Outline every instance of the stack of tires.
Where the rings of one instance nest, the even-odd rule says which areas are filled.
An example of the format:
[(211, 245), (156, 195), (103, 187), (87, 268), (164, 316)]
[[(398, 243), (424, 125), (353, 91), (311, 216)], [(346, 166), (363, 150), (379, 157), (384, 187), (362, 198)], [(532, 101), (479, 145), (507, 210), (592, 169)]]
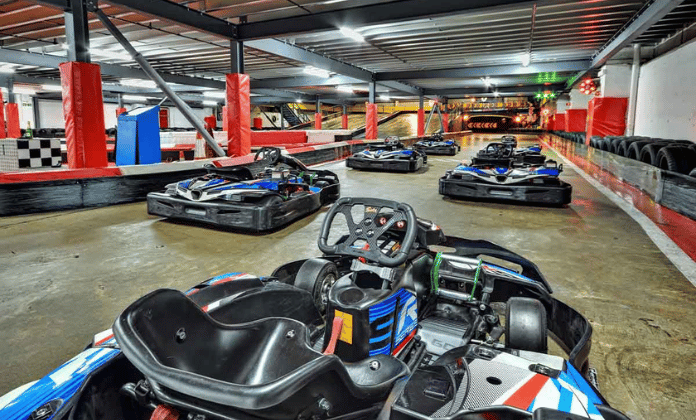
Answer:
[(553, 134), (563, 138), (579, 144), (583, 144), (585, 143), (586, 133), (582, 132), (572, 132), (558, 131), (554, 131)]
[(680, 140), (653, 138), (638, 136), (607, 136), (603, 138), (598, 136), (593, 136), (590, 140), (590, 146), (601, 150), (646, 163), (657, 167), (661, 169), (689, 175), (696, 178), (696, 143), (686, 140)]

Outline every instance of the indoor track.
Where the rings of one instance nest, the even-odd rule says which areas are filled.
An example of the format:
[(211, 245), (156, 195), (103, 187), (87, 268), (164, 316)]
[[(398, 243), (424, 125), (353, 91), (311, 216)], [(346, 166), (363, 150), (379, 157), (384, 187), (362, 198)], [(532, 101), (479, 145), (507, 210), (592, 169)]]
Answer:
[[(429, 157), (429, 165), (418, 173), (396, 174), (348, 170), (343, 161), (323, 165), (339, 174), (343, 196), (372, 196), (408, 202), (420, 217), (434, 220), (450, 235), (486, 239), (511, 249), (537, 263), (554, 289), (555, 295), (589, 318), (594, 328), (591, 363), (598, 369), (601, 391), (614, 407), (626, 412), (632, 419), (689, 419), (696, 410), (696, 329), (696, 290), (657, 248), (638, 224), (573, 170), (567, 167), (561, 177), (573, 185), (573, 202), (565, 209), (449, 200), (437, 194), (437, 181), (444, 171), (482, 147), (491, 136), (477, 136), (463, 144), (462, 152), (456, 157)], [(168, 222), (147, 215), (145, 202), (97, 209), (5, 218), (0, 221), (0, 358), (4, 367), (0, 382), (0, 394), (43, 375), (81, 351), (95, 333), (110, 327), (116, 315), (132, 301), (153, 289), (165, 287), (184, 289), (207, 278), (230, 271), (242, 271), (266, 275), (283, 262), (317, 255), (316, 241), (325, 210), (268, 235), (248, 235)]]

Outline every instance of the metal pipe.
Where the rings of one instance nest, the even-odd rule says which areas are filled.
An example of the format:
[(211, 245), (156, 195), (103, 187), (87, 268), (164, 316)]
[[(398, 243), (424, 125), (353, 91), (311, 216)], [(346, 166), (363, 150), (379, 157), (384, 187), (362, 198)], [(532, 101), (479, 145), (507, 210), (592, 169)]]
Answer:
[(438, 296), (441, 296), (445, 298), (456, 300), (465, 301), (469, 301), (470, 299), (470, 294), (468, 294), (451, 290), (439, 288), (437, 292)]
[[(431, 121), (433, 115), (436, 109), (437, 107), (438, 109), (438, 103), (434, 103), (429, 114), (424, 127), (424, 136), (426, 133), (428, 128)], [(438, 111), (439, 113), (439, 108)]]
[(8, 78), (7, 81), (7, 89), (8, 93), (7, 102), (9, 103), (13, 103), (17, 102), (15, 100), (13, 88), (14, 82), (13, 78)]
[(181, 100), (143, 56), (138, 52), (100, 9), (97, 8), (91, 11), (96, 14), (99, 19), (102, 23), (123, 47), (141, 67), (146, 74), (150, 77), (190, 123), (194, 126), (214, 152), (219, 156), (225, 156), (223, 149), (218, 145), (214, 139), (208, 132), (201, 121), (196, 118), (191, 109), (183, 100)]
[(626, 136), (634, 136), (637, 99), (637, 94), (640, 72), (640, 60), (641, 48), (640, 44), (633, 44), (633, 60), (631, 76), (627, 121)]

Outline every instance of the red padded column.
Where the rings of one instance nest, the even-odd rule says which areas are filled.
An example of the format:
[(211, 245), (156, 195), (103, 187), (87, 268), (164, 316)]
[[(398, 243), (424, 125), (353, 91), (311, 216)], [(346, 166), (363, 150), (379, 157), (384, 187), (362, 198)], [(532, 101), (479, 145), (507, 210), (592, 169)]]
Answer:
[(626, 114), (628, 102), (628, 98), (616, 97), (594, 97), (589, 104), (589, 111), (587, 129), (588, 140), (591, 136), (624, 135), (626, 127)]
[(566, 132), (585, 132), (586, 128), (587, 110), (583, 109), (567, 109), (566, 112)]
[(378, 133), (378, 121), (377, 104), (366, 103), (366, 130), (365, 139), (370, 140), (377, 139)]
[(425, 128), (425, 110), (421, 108), (422, 109), (418, 109), (417, 116), (418, 117), (417, 124), (417, 136), (421, 137), (424, 136)]
[(342, 129), (348, 129), (348, 116), (347, 114), (343, 114), (342, 117)]
[(320, 113), (315, 113), (315, 129), (320, 130), (322, 129), (322, 114)]
[(254, 117), (256, 118), (253, 118), (253, 127), (256, 129), (262, 129), (263, 123), (262, 118), (258, 117)]
[(228, 108), (228, 107), (226, 105), (222, 107), (222, 127), (223, 131), (228, 132), (229, 130)]
[(228, 156), (244, 156), (251, 153), (250, 100), (250, 80), (248, 74), (236, 73), (226, 75), (227, 112), (228, 124)]
[(108, 163), (106, 147), (102, 89), (102, 84), (99, 65), (80, 62), (67, 62), (60, 65), (63, 105), (63, 111), (65, 122), (68, 166), (72, 169), (106, 167)]
[(554, 129), (557, 131), (565, 131), (565, 113), (560, 113), (555, 115), (554, 124)]
[(19, 118), (18, 105), (15, 103), (8, 103), (6, 111), (7, 117), (7, 136), (10, 138), (20, 138), (21, 134)]
[(2, 139), (6, 138), (5, 120), (4, 109), (3, 96), (1, 90), (0, 92), (0, 139)]
[(442, 120), (444, 128), (444, 133), (447, 133), (449, 130), (449, 114), (447, 113), (443, 113), (442, 116)]

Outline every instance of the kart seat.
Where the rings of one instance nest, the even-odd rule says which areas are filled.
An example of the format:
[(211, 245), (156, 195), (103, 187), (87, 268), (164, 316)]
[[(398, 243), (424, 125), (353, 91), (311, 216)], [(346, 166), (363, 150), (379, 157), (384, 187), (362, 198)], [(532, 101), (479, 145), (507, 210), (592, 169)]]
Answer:
[(204, 407), (211, 412), (228, 416), (238, 409), (264, 418), (293, 418), (314, 408), (330, 406), (329, 414), (333, 416), (369, 406), (385, 398), (395, 380), (409, 373), (406, 365), (394, 357), (383, 355), (373, 356), (356, 363), (344, 363), (336, 355), (324, 355), (310, 348), (307, 327), (301, 322), (287, 318), (267, 318), (240, 324), (223, 324), (215, 320), (179, 291), (161, 288), (141, 298), (128, 307), (117, 319), (114, 325), (114, 334), (124, 354), (133, 365), (148, 378), (158, 399), (168, 404), (185, 407)]

